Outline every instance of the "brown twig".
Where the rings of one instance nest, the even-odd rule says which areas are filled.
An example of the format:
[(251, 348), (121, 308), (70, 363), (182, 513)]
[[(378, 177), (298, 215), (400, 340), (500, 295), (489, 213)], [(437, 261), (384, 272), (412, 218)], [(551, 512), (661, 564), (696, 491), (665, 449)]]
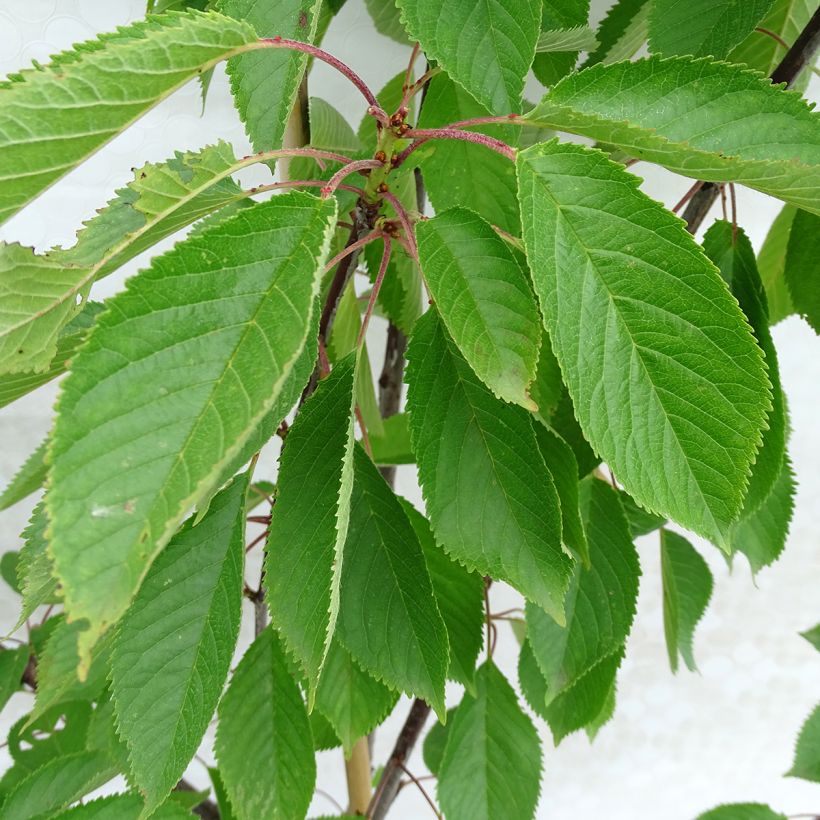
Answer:
[(434, 802), (419, 780), (407, 767), (404, 763), (399, 763), (400, 767), (418, 789), (426, 801), (433, 811), (437, 818), (441, 819), (442, 815)]

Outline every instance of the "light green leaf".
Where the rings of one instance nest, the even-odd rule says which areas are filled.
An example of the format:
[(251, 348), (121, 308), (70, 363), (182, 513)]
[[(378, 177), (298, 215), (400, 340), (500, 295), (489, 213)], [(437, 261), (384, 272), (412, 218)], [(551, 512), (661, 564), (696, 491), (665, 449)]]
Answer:
[(816, 333), (820, 334), (820, 216), (799, 209), (794, 216), (790, 231), (784, 269), (784, 276), (795, 310), (807, 320)]
[(598, 42), (592, 29), (587, 26), (583, 25), (567, 29), (541, 31), (536, 46), (536, 53), (592, 51), (598, 46)]
[[(146, 165), (135, 171), (134, 179), (91, 219), (85, 223), (74, 246), (66, 250), (57, 248), (42, 257), (18, 246), (0, 245), (0, 263), (7, 266), (6, 284), (0, 291), (0, 366), (4, 369), (56, 368), (52, 356), (68, 357), (83, 338), (64, 338), (73, 326), (77, 331), (88, 328), (99, 307), (83, 322), (81, 316), (90, 312), (87, 307), (79, 314), (93, 282), (107, 275), (157, 242), (216, 210), (241, 203), (252, 191), (244, 191), (229, 177), (232, 173), (257, 161), (254, 155), (237, 160), (229, 143), (221, 142), (197, 152), (177, 153), (175, 157), (163, 163)], [(64, 366), (47, 376), (52, 379)]]
[(670, 56), (675, 55), (710, 56), (716, 59), (724, 59), (734, 47), (743, 41), (755, 28), (772, 7), (774, 0), (684, 0), (653, 0), (649, 24), (649, 44), (652, 52)]
[[(428, 732), (423, 743), (422, 752), (424, 763), (432, 774), (438, 776), (453, 718), (456, 708), (452, 707), (447, 710), (447, 724), (437, 721)], [(475, 697), (476, 691), (470, 693)]]
[(48, 66), (34, 66), (0, 84), (0, 223), (5, 220), (179, 87), (220, 61), (249, 49), (262, 47), (250, 25), (211, 13), (192, 12), (155, 17), (126, 26), (54, 57)]
[(729, 804), (723, 805), (699, 815), (695, 820), (787, 820), (786, 816), (776, 812), (766, 805), (758, 803), (746, 803), (742, 804)]
[(449, 660), (447, 632), (433, 594), (433, 590), (419, 541), (400, 503), (363, 450), (357, 446), (354, 451), (354, 477), (349, 525), (342, 564), (341, 596), (337, 630), (339, 637), (352, 656), (367, 672), (388, 685), (425, 699), (441, 718), (444, 714), (444, 686)]
[[(552, 31), (587, 26), (590, 8), (590, 0), (543, 0), (541, 27), (542, 31)], [(538, 81), (549, 88), (573, 69), (577, 61), (578, 51), (563, 53), (537, 53), (533, 65), (533, 72)]]
[(52, 759), (17, 785), (2, 804), (2, 813), (4, 820), (32, 820), (46, 818), (102, 785), (117, 773), (108, 756), (98, 751), (81, 751)]
[(236, 820), (236, 816), (233, 811), (220, 773), (218, 768), (214, 767), (209, 767), (208, 769), (211, 780), (216, 801), (220, 814), (220, 820)]
[(804, 638), (816, 649), (820, 652), (820, 623), (819, 623), (810, 629), (800, 633), (800, 635)]
[(85, 339), (94, 323), (94, 319), (103, 309), (102, 303), (86, 302), (85, 306), (58, 334), (54, 356), (46, 370), (38, 373), (25, 373), (5, 374), (0, 382), (0, 409), (50, 381), (65, 372), (72, 357)]
[(484, 610), (484, 582), (480, 575), (469, 571), (451, 559), (436, 543), (427, 519), (405, 499), (399, 499), (421, 544), (436, 600), (447, 630), (450, 653), (449, 678), (463, 684), (474, 695), (475, 666), (482, 644), (485, 615)]
[(21, 688), (21, 679), (29, 660), (30, 652), (29, 647), (24, 645), (13, 649), (0, 649), (0, 711), (4, 708), (11, 696)]
[(750, 514), (733, 523), (729, 533), (729, 542), (732, 553), (739, 552), (746, 555), (754, 574), (775, 562), (780, 556), (785, 546), (794, 509), (795, 481), (790, 461), (787, 456), (783, 463), (781, 472), (770, 493), (761, 505)]
[[(307, 55), (282, 48), (263, 53), (247, 53), (229, 60), (227, 70), (236, 107), (256, 152), (280, 148), (288, 120), (294, 105), (302, 75), (307, 65)], [(316, 35), (320, 12), (321, 0), (275, 0), (261, 3), (256, 0), (219, 0), (218, 7), (221, 12), (251, 25), (260, 37), (283, 37), (311, 43)]]
[(239, 630), (243, 583), (245, 508), (248, 478), (245, 474), (213, 498), (208, 512), (195, 527), (191, 517), (154, 561), (130, 608), (117, 627), (111, 666), (112, 692), (119, 734), (128, 745), (131, 780), (145, 797), (148, 814), (165, 799), (184, 772), (205, 734), (228, 675)]
[(383, 436), (370, 436), (370, 442), (373, 460), (377, 465), (410, 464), (415, 463), (415, 456), (412, 450), (407, 415), (403, 413), (398, 413), (383, 420)]
[(53, 564), (47, 552), (47, 543), (45, 535), (48, 522), (45, 510), (44, 501), (40, 501), (34, 509), (27, 527), (23, 533), (24, 544), (21, 550), (17, 570), (23, 600), (21, 612), (15, 628), (19, 628), (40, 605), (58, 603), (61, 595), (58, 589), (58, 584), (53, 572)]
[(331, 643), (316, 692), (316, 709), (326, 717), (342, 742), (346, 755), (349, 755), (356, 741), (366, 735), (382, 722), (392, 710), (398, 699), (398, 694), (362, 670), (338, 639), (334, 638)]
[[(786, 54), (787, 50), (795, 41), (810, 20), (817, 8), (816, 0), (775, 0), (770, 12), (759, 22), (759, 28), (764, 28), (774, 33), (786, 43), (785, 47), (772, 37), (760, 31), (754, 31), (728, 55), (732, 62), (745, 64), (759, 71), (765, 75), (769, 76)], [(809, 76), (810, 68), (804, 75)]]
[(660, 541), (663, 594), (664, 629), (670, 665), (673, 672), (677, 672), (679, 654), (683, 659), (690, 671), (697, 671), (692, 645), (695, 628), (707, 608), (713, 590), (713, 578), (707, 563), (685, 537), (667, 529), (662, 529)]
[(581, 503), (589, 547), (590, 569), (585, 569), (578, 565), (566, 601), (567, 625), (562, 627), (540, 608), (530, 603), (526, 607), (527, 637), (546, 682), (547, 703), (569, 688), (603, 660), (619, 651), (625, 643), (635, 614), (640, 570), (638, 559), (616, 492), (601, 480), (588, 479), (581, 483)]
[(747, 476), (769, 407), (768, 385), (761, 353), (735, 300), (682, 222), (638, 190), (638, 180), (599, 152), (577, 145), (553, 142), (526, 150), (519, 158), (518, 166), (527, 253), (542, 312), (584, 435), (630, 494), (643, 508), (669, 517), (724, 546), (727, 527), (740, 510)]
[(408, 43), (408, 36), (401, 22), (399, 10), (393, 0), (365, 0), (365, 4), (377, 31), (384, 36), (404, 45)]
[(479, 3), (466, 3), (461, 0), (397, 0), (405, 27), (413, 39), (418, 40), (428, 57), (436, 61), (448, 74), (496, 115), (519, 111), (526, 76), (532, 64), (540, 27), (541, 3), (537, 0), (485, 0)]
[[(520, 222), (514, 169), (509, 161), (500, 155), (481, 146), (458, 140), (438, 140), (415, 152), (423, 173), (426, 192), (436, 213), (457, 206), (470, 207), (492, 224), (515, 235), (520, 235)], [(490, 113), (489, 109), (479, 103), (445, 74), (433, 78), (428, 86), (419, 121), (419, 128), (437, 128), (452, 122), (486, 116)], [(491, 126), (475, 129), (511, 144), (516, 143), (518, 130), (512, 126)]]
[(110, 635), (100, 641), (95, 648), (87, 674), (83, 679), (79, 679), (77, 672), (79, 660), (78, 639), (85, 626), (83, 622), (68, 622), (62, 615), (46, 641), (42, 653), (38, 653), (36, 702), (28, 720), (29, 725), (62, 702), (72, 700), (97, 700), (106, 687), (109, 672), (111, 652)]
[(314, 788), (316, 773), (313, 745), (306, 709), (296, 682), (291, 678), (285, 656), (274, 630), (270, 626), (259, 635), (243, 657), (220, 704), (215, 748), (220, 772), (237, 820), (301, 818), (306, 814)]
[(167, 542), (190, 507), (206, 499), (227, 477), (221, 472), (236, 459), (282, 394), (292, 389), (286, 382), (299, 361), (312, 325), (311, 316), (335, 214), (335, 202), (293, 192), (259, 204), (181, 244), (129, 282), (127, 291), (111, 300), (63, 385), (51, 450), (53, 486), (47, 498), (52, 538), (49, 548), (71, 618), (88, 618), (90, 628), (81, 637), (80, 655), (83, 659), (100, 634), (123, 614), (153, 558)]
[(797, 777), (814, 782), (820, 783), (820, 704), (818, 704), (804, 724), (799, 734), (796, 746), (794, 762), (786, 776)]
[(455, 208), (440, 213), (416, 226), (421, 269), (439, 313), (451, 337), (472, 369), (497, 397), (532, 410), (536, 408), (527, 390), (535, 375), (541, 336), (540, 317), (524, 263), (479, 215), (465, 208)]
[(579, 502), (579, 479), (577, 462), (571, 448), (552, 428), (534, 419), (533, 426), (540, 453), (553, 479), (560, 501), (562, 525), (562, 540), (565, 547), (575, 556), (583, 561), (585, 566), (589, 566), (589, 549), (581, 517)]
[(599, 45), (588, 57), (582, 67), (586, 67), (600, 62), (608, 64), (633, 57), (647, 39), (649, 17), (652, 6), (651, 0), (616, 0), (601, 23), (596, 34)]
[(322, 668), (330, 647), (338, 613), (343, 550), (348, 528), (352, 483), (353, 417), (355, 353), (351, 353), (339, 361), (299, 412), (290, 430), (280, 460), (278, 487), (267, 544), (265, 578), (272, 621), (300, 666), (308, 684), (308, 701), (311, 708)]
[(478, 379), (449, 338), (435, 311), (430, 311), (418, 320), (408, 352), (408, 407), (411, 435), (427, 510), (436, 540), (454, 559), (480, 574), (506, 581), (563, 622), (563, 600), (572, 571), (572, 559), (562, 550), (560, 505), (553, 481), (539, 452), (529, 415), (521, 408), (498, 401)]
[(785, 205), (773, 222), (757, 257), (757, 265), (766, 293), (769, 310), (769, 321), (772, 326), (795, 312), (784, 274), (788, 243), (793, 221), (798, 209), (791, 205)]
[(503, 817), (521, 819), (533, 817), (539, 795), (542, 757), (537, 733), (529, 717), (521, 710), (515, 692), (491, 660), (478, 669), (476, 677), (476, 696), (465, 693), (453, 717), (439, 773), (438, 794), (442, 809), (448, 820), (491, 820)]
[[(144, 810), (144, 802), (138, 794), (114, 794), (86, 802), (68, 809), (53, 816), (53, 820), (138, 820)], [(156, 809), (151, 815), (152, 820), (191, 820), (192, 814), (172, 799)], [(223, 815), (223, 820), (231, 819)]]
[(585, 136), (616, 146), (635, 158), (657, 163), (685, 176), (717, 182), (731, 181), (741, 183), (814, 212), (820, 212), (820, 131), (818, 117), (798, 94), (777, 89), (756, 73), (727, 64), (679, 57), (663, 59), (656, 57), (610, 65), (597, 64), (563, 79), (525, 118), (533, 124)]
[[(756, 455), (741, 513), (741, 518), (756, 510), (765, 500), (781, 472), (786, 452), (786, 416), (785, 399), (782, 391), (777, 354), (769, 328), (769, 318), (764, 287), (757, 269), (752, 245), (744, 231), (723, 220), (717, 220), (709, 229), (703, 239), (704, 250), (717, 267), (733, 293), (750, 324), (756, 340), (763, 353), (769, 380), (772, 387), (772, 403), (762, 435), (762, 443)], [(816, 227), (820, 232), (820, 218), (805, 214), (818, 223)]]
[(0, 510), (4, 510), (22, 500), (40, 488), (45, 480), (47, 472), (47, 466), (44, 459), (48, 444), (48, 438), (41, 443), (27, 459), (0, 495)]

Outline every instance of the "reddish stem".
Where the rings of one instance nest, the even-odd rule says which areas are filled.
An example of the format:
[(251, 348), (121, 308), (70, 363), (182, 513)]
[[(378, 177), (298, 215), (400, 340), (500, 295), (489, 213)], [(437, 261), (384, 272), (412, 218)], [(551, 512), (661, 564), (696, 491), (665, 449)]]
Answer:
[(672, 212), (677, 214), (680, 209), (691, 199), (704, 184), (704, 181), (696, 181), (687, 191), (677, 204), (672, 208)]
[(284, 48), (304, 53), (326, 63), (337, 70), (352, 82), (364, 96), (371, 107), (381, 110), (376, 97), (360, 76), (348, 66), (337, 58), (322, 49), (306, 43), (277, 36), (272, 38), (263, 38), (261, 42), (272, 48)]
[(321, 194), (323, 199), (329, 197), (340, 185), (343, 179), (352, 174), (361, 171), (384, 167), (384, 161), (373, 159), (365, 159), (350, 162), (333, 175), (323, 188)]
[[(275, 190), (297, 187), (318, 188), (324, 188), (327, 183), (323, 180), (289, 180), (262, 185), (249, 189), (248, 193), (256, 195), (257, 194)], [(343, 184), (336, 186), (336, 190), (345, 190), (364, 196), (364, 190), (360, 187)]]
[(356, 343), (357, 347), (361, 346), (365, 338), (370, 318), (373, 312), (379, 291), (380, 291), (387, 269), (391, 255), (392, 247), (390, 237), (386, 235), (383, 238), (384, 244), (382, 257), (377, 275), (371, 290), (370, 296), (364, 313), (360, 330)]
[(525, 124), (526, 122), (521, 115), (513, 113), (501, 116), (489, 116), (473, 118), (452, 123), (446, 127), (451, 128), (462, 128), (471, 127), (488, 124)]
[(409, 251), (412, 258), (417, 262), (418, 260), (418, 255), (413, 226), (408, 213), (400, 201), (393, 193), (387, 191), (382, 193), (383, 198), (391, 204), (405, 232)]
[(420, 45), (417, 41), (413, 46), (405, 73), (402, 98), (396, 113), (402, 114), (406, 114), (408, 102), (412, 95), (411, 90), (415, 84), (411, 80), (414, 66), (420, 51)]
[(374, 231), (348, 245), (328, 262), (325, 267), (326, 271), (331, 269), (346, 257), (362, 248), (369, 243), (382, 236), (381, 231)]
[(446, 127), (431, 129), (410, 129), (405, 136), (411, 139), (457, 139), (481, 145), (500, 154), (514, 162), (516, 155), (515, 150), (505, 142), (483, 134), (466, 131), (455, 128)]
[(372, 451), (366, 426), (361, 410), (358, 404), (355, 407), (354, 412), (362, 434), (362, 443), (368, 456), (372, 459)]

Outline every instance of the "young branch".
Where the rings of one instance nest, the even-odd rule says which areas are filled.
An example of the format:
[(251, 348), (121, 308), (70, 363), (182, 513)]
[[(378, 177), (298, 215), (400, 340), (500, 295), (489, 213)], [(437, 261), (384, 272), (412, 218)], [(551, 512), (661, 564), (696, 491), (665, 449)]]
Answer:
[(382, 256), (378, 272), (371, 290), (370, 296), (363, 317), (356, 344), (359, 348), (364, 341), (371, 316), (373, 312), (377, 298), (383, 282), (391, 256), (392, 244), (389, 236), (384, 235), (383, 240), (384, 244)]
[[(788, 89), (792, 86), (802, 71), (811, 61), (820, 43), (820, 8), (818, 8), (806, 26), (771, 75), (772, 83), (785, 83)], [(706, 182), (692, 198), (683, 215), (690, 233), (695, 234), (701, 225), (718, 195), (720, 186), (711, 182)]]
[(336, 172), (322, 189), (321, 194), (323, 198), (328, 198), (339, 187), (342, 181), (348, 176), (361, 171), (368, 171), (377, 168), (381, 168), (385, 165), (383, 161), (374, 159), (364, 159), (362, 160), (352, 161)]
[(516, 155), (515, 149), (503, 141), (480, 133), (472, 132), (450, 127), (443, 128), (423, 129), (411, 129), (405, 133), (405, 137), (417, 141), (425, 142), (432, 139), (455, 139), (474, 143), (483, 146), (500, 154), (514, 162)]

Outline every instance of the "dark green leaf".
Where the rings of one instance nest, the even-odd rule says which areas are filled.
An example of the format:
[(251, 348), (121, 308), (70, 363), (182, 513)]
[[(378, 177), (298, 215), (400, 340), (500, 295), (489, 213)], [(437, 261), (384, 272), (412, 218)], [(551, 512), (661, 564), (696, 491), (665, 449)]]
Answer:
[(607, 64), (632, 57), (644, 43), (648, 34), (648, 20), (652, 5), (651, 0), (616, 0), (601, 23), (596, 34), (599, 45), (588, 57), (583, 68), (599, 62)]
[(757, 257), (757, 265), (766, 291), (770, 325), (774, 325), (794, 312), (794, 308), (784, 275), (788, 243), (793, 221), (798, 209), (791, 205), (785, 205), (773, 222)]
[[(542, 12), (541, 29), (545, 32), (584, 26), (588, 23), (590, 4), (589, 0), (544, 0)], [(577, 62), (578, 52), (583, 47), (579, 46), (574, 50), (568, 53), (544, 54), (536, 54), (533, 64), (533, 71), (536, 77), (543, 85), (551, 87), (560, 79), (571, 71)]]
[(766, 805), (757, 803), (746, 803), (742, 804), (729, 804), (723, 805), (699, 815), (696, 820), (787, 820), (786, 816), (776, 812)]
[(22, 677), (28, 663), (30, 655), (30, 651), (27, 644), (13, 649), (0, 649), (0, 711), (4, 708), (11, 696), (21, 688)]
[(820, 333), (820, 216), (798, 209), (792, 222), (785, 261), (784, 276), (795, 310), (807, 320), (816, 333)]
[(49, 439), (45, 439), (32, 453), (0, 495), (0, 511), (15, 504), (40, 488), (46, 478), (47, 468), (44, 459)]
[(409, 464), (415, 463), (415, 456), (412, 451), (408, 420), (408, 416), (404, 413), (398, 413), (383, 420), (383, 436), (370, 436), (370, 441), (373, 461), (378, 465)]

